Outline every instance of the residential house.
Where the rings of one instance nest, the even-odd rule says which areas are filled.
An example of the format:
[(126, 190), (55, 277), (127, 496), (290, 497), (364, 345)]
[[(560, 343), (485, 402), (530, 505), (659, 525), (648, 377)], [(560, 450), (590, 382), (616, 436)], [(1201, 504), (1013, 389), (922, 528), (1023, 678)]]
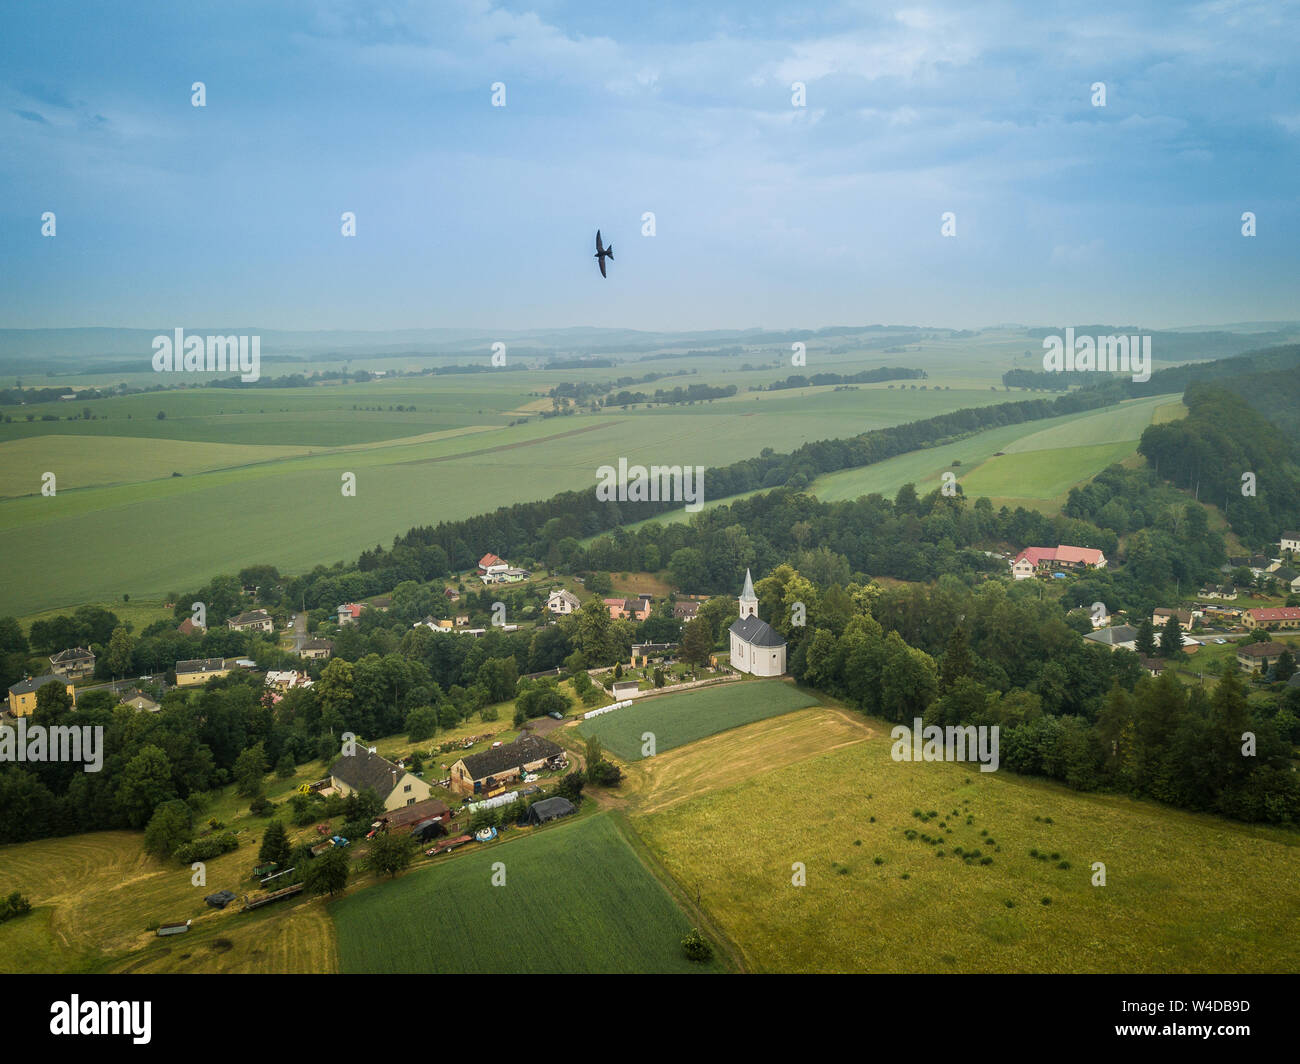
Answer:
[(1244, 644), (1237, 647), (1236, 659), (1238, 663), (1244, 670), (1265, 673), (1271, 665), (1276, 663), (1278, 657), (1285, 651), (1289, 649), (1285, 644), (1274, 642), (1258, 642)]
[(264, 608), (239, 614), (227, 621), (228, 629), (239, 631), (260, 631), (270, 633), (274, 629), (273, 619)]
[(1021, 551), (1011, 563), (1013, 579), (1022, 579), (1032, 576), (1036, 571), (1089, 568), (1105, 568), (1107, 564), (1104, 554), (1099, 549), (1062, 545), (1053, 548), (1043, 547), (1029, 547)]
[(1300, 531), (1288, 531), (1283, 533), (1280, 539), (1280, 548), (1283, 553), (1289, 551), (1300, 553)]
[(1300, 607), (1268, 607), (1248, 609), (1243, 614), (1243, 622), (1247, 628), (1292, 629), (1300, 629)]
[(581, 608), (581, 602), (576, 595), (566, 589), (558, 589), (551, 592), (548, 598), (546, 608), (551, 614), (571, 614)]
[(212, 658), (181, 661), (175, 663), (176, 686), (183, 687), (201, 685), (214, 677), (224, 677), (229, 673), (234, 663), (229, 659)]
[(676, 601), (673, 606), (673, 615), (675, 619), (686, 621), (693, 619), (697, 616), (701, 603), (698, 601)]
[(42, 676), (21, 681), (8, 688), (8, 712), (15, 717), (31, 715), (37, 704), (37, 692), (49, 683), (59, 683), (71, 698), (74, 706), (76, 702), (76, 693), (72, 683), (65, 678), (50, 673)]
[(201, 634), (206, 631), (205, 626), (196, 623), (192, 617), (186, 617), (177, 628), (177, 632), (182, 635), (187, 636), (197, 634)]
[(1131, 650), (1136, 650), (1136, 643), (1137, 629), (1129, 625), (1118, 625), (1097, 630), (1083, 635), (1084, 639), (1106, 646), (1113, 651), (1120, 648)]
[(478, 575), (483, 576), (488, 575), (494, 572), (503, 571), (508, 568), (508, 564), (504, 560), (492, 553), (487, 553), (479, 560), (478, 567)]
[(412, 806), (429, 798), (431, 791), (430, 785), (406, 770), (380, 756), (374, 751), (362, 749), (357, 752), (339, 757), (330, 768), (331, 786), (342, 796), (368, 789), (373, 791), (381, 798), (385, 811), (391, 811), (407, 806)]
[(332, 653), (333, 641), (326, 639), (314, 639), (303, 642), (300, 652), (302, 658), (310, 660), (327, 659)]
[(1171, 616), (1177, 616), (1180, 627), (1189, 631), (1193, 625), (1193, 616), (1191, 612), (1186, 610), (1165, 608), (1156, 608), (1153, 613), (1152, 624), (1158, 629), (1163, 628)]
[(94, 653), (87, 648), (75, 647), (61, 652), (49, 658), (54, 673), (70, 680), (75, 680), (93, 675), (96, 659)]
[(352, 603), (346, 603), (338, 606), (336, 613), (337, 615), (337, 623), (341, 626), (352, 624), (357, 622), (364, 608), (364, 604)]
[(1199, 597), (1206, 599), (1224, 600), (1228, 601), (1235, 600), (1238, 596), (1237, 590), (1232, 583), (1221, 585), (1210, 585), (1200, 590)]
[(602, 600), (609, 610), (611, 619), (629, 619), (640, 621), (648, 619), (652, 611), (652, 597), (646, 593), (637, 597), (625, 599), (611, 598)]
[(121, 698), (118, 704), (129, 706), (137, 711), (146, 712), (158, 712), (161, 707), (157, 702), (136, 688)]
[(311, 687), (313, 682), (305, 672), (272, 670), (267, 672), (264, 682), (265, 686), (281, 693), (285, 693), (297, 687)]
[(367, 605), (382, 612), (386, 612), (391, 608), (392, 600), (390, 596), (376, 596), (369, 599)]
[(495, 747), (481, 753), (468, 755), (455, 763), (451, 768), (450, 787), (453, 792), (462, 795), (482, 794), (489, 797), (503, 789), (507, 783), (565, 757), (563, 748), (548, 740), (525, 733), (511, 743)]
[(455, 588), (449, 586), (445, 586), (443, 594), (450, 602), (457, 602), (460, 597), (460, 592)]

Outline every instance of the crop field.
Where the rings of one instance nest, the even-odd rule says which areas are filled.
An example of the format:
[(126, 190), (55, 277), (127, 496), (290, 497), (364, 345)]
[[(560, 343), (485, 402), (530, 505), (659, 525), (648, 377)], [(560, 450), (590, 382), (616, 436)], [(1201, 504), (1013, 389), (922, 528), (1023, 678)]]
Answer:
[[(1072, 792), (1058, 785), (959, 764), (893, 762), (888, 726), (870, 721), (876, 732), (864, 740), (659, 808), (653, 800), (631, 818), (636, 830), (677, 881), (699, 888), (702, 908), (745, 957), (746, 967), (763, 972), (1294, 972), (1300, 965), (1300, 842), (1292, 832), (1242, 825), (1125, 798)], [(806, 867), (806, 886), (792, 885), (794, 863)], [(1093, 886), (1096, 862), (1105, 864), (1106, 884)]]
[[(521, 838), (480, 847), (439, 864), (360, 891), (332, 903), (329, 909), (337, 928), (341, 971), (348, 973), (679, 973), (723, 970), (717, 960), (704, 966), (685, 959), (679, 942), (691, 925), (667, 891), (643, 864), (607, 813), (540, 829)], [(492, 886), (495, 863), (505, 865), (505, 886)]]
[[(615, 410), (510, 424), (520, 407), (538, 404), (538, 394), (579, 373), (505, 371), (288, 389), (190, 389), (93, 401), (93, 420), (82, 419), (77, 403), (35, 404), (0, 428), (0, 554), (41, 579), (7, 581), (0, 589), (0, 614), (22, 615), (99, 600), (154, 599), (259, 561), (292, 573), (340, 560), (421, 524), (458, 518), (595, 484), (597, 468), (625, 456), (631, 462), (716, 466), (751, 456), (768, 446), (782, 449), (1007, 397), (989, 390), (889, 389), (884, 384), (837, 392), (830, 388), (799, 389), (668, 408)], [(43, 473), (54, 472), (58, 491), (50, 498), (40, 493)], [(344, 472), (357, 475), (356, 497), (341, 495)], [(653, 387), (710, 379), (701, 375), (661, 379)], [(675, 372), (686, 367), (648, 362), (645, 370)], [(758, 374), (765, 383), (777, 376), (770, 368)]]
[(873, 465), (828, 474), (815, 480), (812, 490), (823, 501), (840, 501), (878, 492), (891, 498), (904, 483), (914, 483), (921, 495), (941, 486), (944, 471), (954, 472), (967, 498), (1054, 499), (1068, 492), (1069, 488), (1136, 451), (1136, 442), (1159, 408), (1171, 406), (1169, 395), (1129, 401), (1118, 406), (1036, 422), (987, 430), (953, 444), (912, 452)]
[(662, 753), (717, 733), (816, 704), (816, 697), (789, 684), (776, 680), (742, 680), (670, 695), (657, 696), (580, 724), (577, 729), (583, 736), (598, 738), (604, 748), (627, 762), (640, 761), (644, 732), (654, 733), (656, 753)]

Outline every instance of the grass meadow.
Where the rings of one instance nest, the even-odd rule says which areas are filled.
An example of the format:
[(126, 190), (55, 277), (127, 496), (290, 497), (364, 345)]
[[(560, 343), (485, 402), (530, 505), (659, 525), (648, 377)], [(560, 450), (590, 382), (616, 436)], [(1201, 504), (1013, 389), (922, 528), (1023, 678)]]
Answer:
[[(699, 891), (702, 908), (743, 957), (746, 968), (761, 972), (1294, 972), (1300, 965), (1300, 835), (1235, 823), (1120, 797), (1077, 793), (1051, 783), (949, 763), (895, 763), (890, 757), (889, 726), (873, 720), (858, 724), (859, 742), (825, 719), (828, 711), (811, 711), (805, 728), (840, 731), (833, 749), (801, 753), (771, 732), (793, 718), (779, 718), (727, 733), (728, 744), (695, 761), (704, 743), (650, 766), (659, 776), (641, 780), (630, 811), (632, 825), (677, 881)], [(769, 761), (766, 770), (737, 779), (727, 769), (727, 755), (747, 753)], [(1096, 861), (1105, 864), (1106, 886), (1093, 886)], [(792, 885), (796, 862), (806, 868), (806, 886)], [(722, 778), (711, 777), (710, 766), (721, 766)]]
[(680, 693), (651, 697), (625, 708), (581, 723), (577, 729), (583, 736), (598, 738), (604, 748), (627, 762), (640, 760), (644, 733), (654, 733), (656, 751), (662, 753), (720, 732), (818, 703), (814, 696), (780, 680), (742, 680)]

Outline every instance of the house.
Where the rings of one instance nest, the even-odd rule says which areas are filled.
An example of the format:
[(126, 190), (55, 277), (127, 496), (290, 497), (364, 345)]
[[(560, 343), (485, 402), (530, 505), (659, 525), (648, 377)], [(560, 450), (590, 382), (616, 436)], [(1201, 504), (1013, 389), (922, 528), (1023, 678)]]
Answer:
[(76, 693), (72, 683), (65, 678), (50, 673), (39, 677), (24, 680), (8, 688), (8, 712), (15, 717), (31, 715), (37, 704), (37, 692), (49, 683), (59, 683), (71, 698), (74, 706), (76, 702)]
[(1249, 609), (1245, 611), (1242, 619), (1247, 628), (1292, 629), (1300, 629), (1300, 607), (1269, 607)]
[(300, 652), (300, 657), (310, 660), (327, 659), (332, 653), (332, 641), (325, 639), (315, 639), (303, 642)]
[(1290, 592), (1300, 594), (1300, 575), (1297, 575), (1289, 584)]
[(180, 661), (175, 663), (176, 685), (182, 687), (201, 685), (214, 677), (225, 677), (233, 666), (231, 659), (211, 658)]
[(413, 832), (417, 825), (430, 820), (436, 820), (444, 824), (449, 823), (452, 817), (451, 809), (443, 802), (435, 798), (427, 798), (414, 803), (397, 808), (379, 818), (379, 822), (383, 829), (389, 832), (406, 831)]
[(1118, 625), (1097, 630), (1083, 635), (1084, 639), (1106, 646), (1113, 651), (1120, 648), (1136, 650), (1136, 643), (1137, 629), (1129, 625)]
[(368, 602), (368, 606), (376, 609), (382, 612), (387, 612), (390, 608), (392, 604), (392, 599), (388, 596), (374, 596)]
[(611, 598), (602, 600), (609, 610), (611, 619), (630, 619), (638, 621), (643, 621), (649, 618), (652, 610), (653, 597), (645, 593), (634, 598), (623, 599)]
[(1287, 531), (1282, 534), (1279, 545), (1282, 552), (1300, 552), (1300, 531)]
[(479, 576), (484, 584), (517, 583), (528, 579), (531, 575), (530, 571), (518, 568), (502, 566), (503, 567), (495, 567), (490, 571)]
[(186, 618), (177, 628), (177, 632), (182, 635), (187, 636), (203, 633), (206, 629), (204, 625), (197, 624), (192, 618)]
[(546, 608), (551, 614), (571, 614), (581, 608), (581, 602), (576, 595), (566, 589), (559, 589), (551, 592), (548, 598)]
[[(457, 627), (464, 627), (470, 623), (470, 615), (466, 614), (454, 614), (454, 625)], [(511, 626), (512, 628), (518, 626)]]
[(1190, 611), (1177, 609), (1163, 608), (1156, 608), (1153, 613), (1152, 620), (1153, 626), (1158, 629), (1163, 628), (1171, 616), (1177, 616), (1180, 627), (1186, 630), (1190, 630), (1193, 624), (1193, 616)]
[(360, 751), (339, 757), (330, 768), (331, 786), (343, 796), (368, 789), (374, 791), (381, 799), (385, 810), (392, 811), (430, 798), (431, 786), (404, 769), (369, 750)]
[(504, 571), (508, 566), (504, 560), (492, 553), (487, 553), (478, 561), (478, 572), (481, 577), (490, 573), (500, 571)]
[(745, 581), (739, 600), (739, 619), (730, 626), (730, 663), (737, 671), (760, 676), (780, 676), (786, 672), (786, 643), (783, 636), (757, 616), (758, 601), (753, 589), (751, 572), (747, 569)]
[(556, 796), (536, 802), (529, 809), (527, 815), (527, 823), (534, 825), (539, 825), (564, 816), (571, 815), (577, 811), (571, 801), (563, 797)]
[(279, 692), (284, 693), (297, 687), (311, 687), (313, 682), (306, 673), (300, 673), (296, 671), (280, 671), (272, 670), (267, 673), (264, 681), (265, 685)]
[(158, 712), (162, 707), (156, 702), (137, 688), (120, 698), (119, 704), (129, 706), (137, 711), (148, 712)]
[(1157, 658), (1140, 657), (1140, 661), (1144, 670), (1154, 677), (1160, 676), (1164, 670), (1165, 666), (1165, 662)]
[(239, 631), (260, 631), (269, 633), (273, 631), (274, 626), (272, 617), (265, 609), (259, 609), (253, 611), (242, 613), (235, 617), (231, 618), (227, 621), (228, 629)]
[(71, 680), (83, 678), (93, 674), (96, 659), (94, 653), (87, 648), (75, 647), (61, 652), (49, 658), (53, 673)]
[(1238, 597), (1238, 593), (1234, 585), (1229, 583), (1222, 585), (1210, 585), (1200, 590), (1199, 594), (1200, 598), (1232, 601)]
[(337, 623), (341, 626), (356, 623), (359, 618), (364, 607), (362, 604), (352, 603), (346, 603), (338, 606), (337, 611)]
[(1029, 547), (1021, 551), (1011, 563), (1013, 579), (1023, 579), (1033, 575), (1037, 570), (1056, 569), (1104, 568), (1107, 562), (1102, 551), (1092, 548), (1085, 548), (1067, 545), (1059, 545), (1055, 548), (1039, 547)]
[(450, 789), (455, 793), (463, 795), (484, 794), (490, 797), (509, 782), (544, 766), (549, 762), (564, 757), (563, 748), (548, 740), (525, 733), (511, 743), (492, 748), (481, 753), (468, 755), (455, 763), (451, 768)]
[(456, 602), (460, 599), (460, 594), (458, 590), (449, 586), (445, 586), (443, 594), (450, 602)]
[(1275, 642), (1257, 642), (1242, 645), (1237, 648), (1236, 658), (1238, 663), (1244, 670), (1265, 673), (1282, 653), (1289, 649), (1286, 645)]
[(697, 616), (701, 603), (698, 601), (679, 601), (674, 603), (673, 608), (673, 615), (675, 619), (686, 621), (693, 619)]

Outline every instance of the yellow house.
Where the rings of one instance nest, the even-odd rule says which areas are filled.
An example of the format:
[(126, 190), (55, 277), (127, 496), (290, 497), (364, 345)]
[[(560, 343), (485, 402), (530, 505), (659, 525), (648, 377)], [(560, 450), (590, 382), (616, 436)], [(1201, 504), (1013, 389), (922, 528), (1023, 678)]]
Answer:
[(175, 662), (176, 686), (183, 687), (201, 685), (213, 677), (225, 677), (231, 669), (224, 658), (198, 659)]
[(340, 756), (330, 768), (331, 786), (342, 796), (368, 789), (374, 791), (383, 802), (385, 810), (389, 812), (428, 799), (431, 794), (430, 785), (420, 778), (373, 752), (363, 748), (356, 753)]
[(8, 688), (8, 710), (14, 717), (30, 715), (36, 707), (38, 690), (47, 684), (53, 682), (63, 685), (67, 693), (72, 699), (75, 707), (75, 687), (64, 678), (49, 674), (43, 676), (25, 680)]

